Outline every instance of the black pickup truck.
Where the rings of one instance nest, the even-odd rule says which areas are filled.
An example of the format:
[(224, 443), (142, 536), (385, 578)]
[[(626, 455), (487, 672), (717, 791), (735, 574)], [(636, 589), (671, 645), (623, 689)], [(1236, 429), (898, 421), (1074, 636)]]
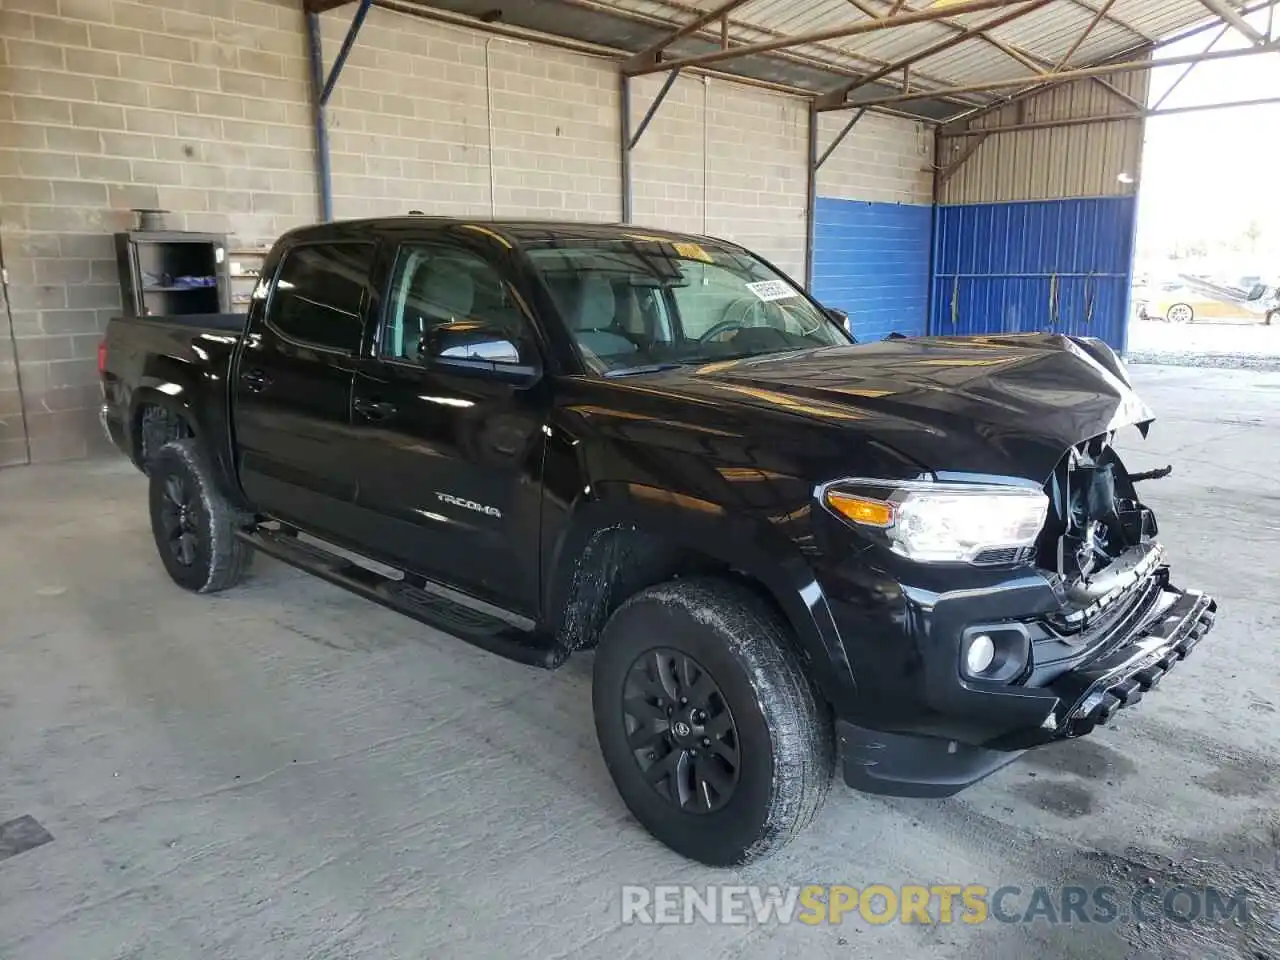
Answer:
[(1214, 600), (1173, 587), (1152, 516), (1111, 444), (1115, 431), (1152, 422), (1116, 355), (1101, 342), (1054, 335), (908, 338), (856, 346), (836, 316), (759, 258), (732, 243), (623, 226), (458, 221), (410, 216), (311, 226), (284, 235), (267, 258), (246, 317), (117, 319), (110, 323), (101, 355), (105, 429), (150, 480), (150, 518), (162, 563), (179, 586), (209, 593), (235, 584), (259, 550), (492, 651), (541, 667), (557, 667), (576, 651), (594, 649), (593, 708), (600, 746), (620, 794), (641, 823), (676, 851), (710, 864), (742, 863), (785, 844), (820, 808), (837, 762), (848, 786), (883, 794), (946, 797), (998, 769), (1030, 747), (1086, 734), (1144, 696), (1212, 627)]

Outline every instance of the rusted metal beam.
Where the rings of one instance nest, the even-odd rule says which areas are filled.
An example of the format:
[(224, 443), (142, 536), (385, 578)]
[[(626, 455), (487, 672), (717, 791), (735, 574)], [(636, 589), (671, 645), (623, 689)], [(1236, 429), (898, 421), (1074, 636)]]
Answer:
[(937, 183), (939, 187), (949, 181), (976, 152), (988, 137), (979, 135), (971, 138), (969, 143), (964, 148), (946, 167), (938, 169), (936, 173)]
[[(1057, 81), (1049, 83), (1037, 83), (978, 108), (959, 113), (947, 123), (970, 122), (1028, 97), (1039, 95), (1071, 81)], [(1186, 30), (1153, 44), (1148, 43), (1123, 51), (1109, 59), (1113, 61), (1121, 61), (1146, 52), (1153, 52), (1167, 46), (1181, 43), (1193, 37), (1219, 26), (1221, 21), (1209, 21)], [(1091, 81), (1102, 86), (1140, 112), (1148, 108), (1146, 103), (1126, 93), (1107, 80), (1095, 76)], [(1263, 10), (1273, 12), (1280, 0), (1263, 0), (1258, 3), (1240, 10), (1242, 16), (1249, 16)]]
[[(1179, 75), (1151, 107), (1157, 111), (1170, 96), (1198, 65), (1198, 63), (1193, 63), (1186, 66)], [(1222, 29), (1205, 48), (1205, 52), (1210, 52), (1217, 43), (1221, 41), (1232, 28), (1230, 24), (1224, 24)]]
[[(1095, 77), (1145, 71), (1160, 67), (1173, 66), (1235, 58), (1280, 50), (1280, 41), (1260, 46), (1171, 57), (1154, 60), (1125, 61), (1063, 71), (1054, 75), (1055, 82), (1067, 82)], [(946, 96), (951, 97), (974, 93), (991, 92), (1021, 85), (1039, 79), (1034, 77), (1015, 78), (964, 85), (941, 89), (925, 90), (848, 102), (832, 109), (856, 109), (866, 106), (881, 106)]]
[(816, 102), (819, 109), (829, 109), (843, 102), (850, 93), (869, 84), (874, 83), (899, 70), (980, 36), (985, 32), (1013, 21), (1047, 5), (1055, 0), (1033, 0), (1025, 5), (965, 28), (949, 37), (929, 45), (859, 80), (847, 83), (817, 98)]
[[(822, 61), (819, 55), (800, 55), (793, 51), (780, 51), (777, 56), (801, 64), (818, 67), (836, 75), (853, 79), (862, 77), (864, 71)], [(728, 30), (731, 24), (726, 16), (721, 18), (718, 29), (709, 30), (711, 24), (706, 24), (695, 32), (709, 39), (713, 35), (719, 42), (721, 49), (732, 49), (731, 45), (726, 43)], [(848, 54), (852, 59), (863, 62), (873, 69), (880, 69), (887, 61), (853, 52)], [(915, 75), (921, 80), (936, 85), (945, 85), (947, 81), (917, 71)], [(768, 36), (783, 37), (780, 32), (756, 25), (751, 25), (753, 32)], [(651, 17), (638, 18), (638, 22), (655, 25), (660, 22)], [(956, 101), (963, 106), (973, 107), (973, 102)], [(747, 83), (752, 82), (750, 78), (739, 78), (735, 74), (735, 78)], [(622, 67), (634, 57), (628, 56), (622, 62)], [(388, 4), (394, 0), (377, 0), (381, 4)], [(494, 25), (486, 24), (483, 29), (494, 29)], [(803, 95), (810, 96), (813, 91), (801, 91)], [(841, 52), (831, 48), (826, 48), (833, 54)], [(440, 13), (433, 8), (430, 17)], [(450, 19), (445, 22), (456, 22)]]
[(723, 3), (681, 26), (656, 43), (646, 48), (622, 63), (622, 72), (630, 74), (645, 72), (641, 67), (652, 68), (659, 62), (663, 51), (673, 43), (704, 28), (718, 19), (722, 20), (721, 34), (723, 38), (727, 38), (728, 24), (728, 14), (744, 4), (748, 0), (727, 0)]
[(940, 128), (940, 136), (946, 139), (977, 138), (984, 140), (990, 135), (1019, 132), (1148, 119), (1203, 111), (1274, 105), (1280, 104), (1280, 96), (1248, 100), (1209, 104), (1199, 104), (1139, 112), (1030, 122), (1000, 126), (953, 131)]
[(623, 67), (630, 73), (637, 75), (675, 67), (700, 67), (743, 56), (767, 53), (805, 44), (811, 44), (880, 32), (904, 26), (935, 21), (945, 16), (979, 12), (1008, 6), (1008, 0), (962, 0), (940, 9), (935, 8), (907, 13), (888, 18), (870, 19), (807, 33), (737, 46), (727, 51), (722, 50), (638, 67)]
[(866, 110), (861, 110), (855, 113), (853, 117), (833, 139), (821, 156), (816, 156), (816, 141), (815, 144), (815, 156), (813, 160), (813, 170), (818, 170), (843, 141), (867, 112)]
[[(1102, 17), (1108, 22), (1124, 30), (1139, 39), (1143, 45), (1152, 43), (1154, 38), (1150, 37), (1138, 30), (1130, 24), (1107, 13)], [(1098, 10), (1093, 4), (1084, 0), (1066, 0), (1071, 4), (1092, 14), (1096, 14)]]
[[(984, 32), (979, 39), (1034, 72), (1047, 74), (1054, 69), (1055, 65), (1052, 61)], [(1145, 109), (1145, 104), (1103, 79), (1095, 78), (1093, 82), (1100, 86), (1135, 109)], [(938, 24), (957, 33), (965, 30), (965, 24), (946, 18), (938, 20)], [(894, 0), (890, 14), (904, 8), (909, 9), (904, 0)]]
[(1253, 44), (1258, 45), (1268, 42), (1268, 37), (1249, 23), (1238, 10), (1225, 0), (1200, 0), (1202, 5), (1244, 36)]
[(1071, 58), (1083, 43), (1092, 33), (1098, 24), (1107, 13), (1116, 0), (1106, 0), (1083, 31), (1064, 54), (1054, 69), (1055, 73), (1064, 69)]

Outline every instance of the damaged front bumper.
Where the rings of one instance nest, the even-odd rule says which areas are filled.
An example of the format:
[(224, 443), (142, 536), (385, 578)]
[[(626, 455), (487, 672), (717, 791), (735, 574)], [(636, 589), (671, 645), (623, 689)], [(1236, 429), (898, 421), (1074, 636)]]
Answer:
[[(1034, 673), (1026, 685), (978, 688), (957, 678), (944, 693), (935, 686), (920, 709), (935, 715), (929, 732), (889, 732), (863, 727), (844, 719), (837, 721), (837, 732), (843, 776), (848, 786), (866, 792), (903, 796), (948, 797), (1013, 761), (1026, 749), (1088, 734), (1124, 708), (1138, 703), (1212, 628), (1218, 604), (1201, 592), (1179, 590), (1171, 585), (1167, 567), (1160, 566), (1129, 588), (1124, 611), (1107, 624), (1106, 636), (1089, 644), (1088, 651), (1046, 670)], [(954, 723), (956, 736), (937, 735)]]

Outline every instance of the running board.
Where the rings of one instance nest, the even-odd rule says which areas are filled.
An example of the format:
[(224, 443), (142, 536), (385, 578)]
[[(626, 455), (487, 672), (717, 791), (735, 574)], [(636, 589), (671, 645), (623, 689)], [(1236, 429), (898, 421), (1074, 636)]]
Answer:
[(557, 667), (565, 660), (551, 642), (534, 629), (521, 627), (444, 595), (445, 591), (457, 597), (456, 592), (442, 587), (438, 593), (427, 588), (433, 585), (407, 574), (401, 580), (385, 575), (326, 549), (313, 541), (303, 540), (290, 527), (275, 530), (259, 528), (237, 531), (236, 536), (265, 554), (488, 651), (524, 664), (550, 669)]

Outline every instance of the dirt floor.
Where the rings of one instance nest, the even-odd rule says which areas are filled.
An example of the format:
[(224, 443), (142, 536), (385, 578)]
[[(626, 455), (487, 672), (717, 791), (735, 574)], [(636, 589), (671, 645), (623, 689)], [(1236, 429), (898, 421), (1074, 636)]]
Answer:
[[(1030, 755), (956, 798), (944, 802), (882, 799), (836, 790), (817, 824), (778, 858), (737, 871), (716, 871), (683, 861), (647, 837), (618, 800), (596, 748), (590, 711), (588, 655), (551, 674), (505, 662), (269, 560), (245, 586), (216, 597), (188, 596), (165, 578), (150, 538), (143, 479), (119, 460), (0, 471), (0, 824), (30, 815), (0, 839), (0, 956), (9, 960), (128, 958), (654, 957), (759, 958), (1280, 958), (1280, 680), (1277, 546), (1280, 542), (1280, 373), (1135, 366), (1138, 386), (1161, 416), (1149, 441), (1126, 438), (1131, 468), (1176, 464), (1174, 476), (1148, 485), (1180, 583), (1210, 590), (1222, 601), (1217, 630), (1154, 694), (1097, 735)], [(1005, 913), (1023, 910), (1035, 885), (1115, 886), (1124, 905), (1132, 889), (1209, 886), (1249, 891), (1248, 922), (1183, 926), (1166, 921), (872, 925), (854, 913), (840, 925), (622, 925), (622, 885), (677, 884), (977, 884), (1022, 888)]]

